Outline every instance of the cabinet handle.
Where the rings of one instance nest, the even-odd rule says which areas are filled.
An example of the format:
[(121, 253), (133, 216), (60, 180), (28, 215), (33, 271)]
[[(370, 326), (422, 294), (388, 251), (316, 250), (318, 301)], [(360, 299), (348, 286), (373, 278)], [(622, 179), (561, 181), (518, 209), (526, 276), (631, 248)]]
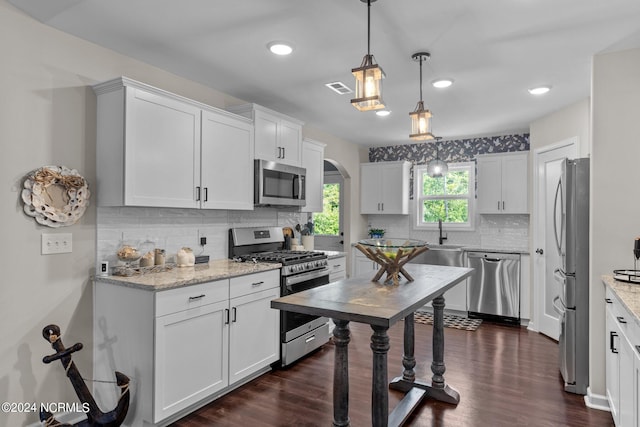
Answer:
[(189, 301), (193, 301), (201, 299), (205, 297), (206, 296), (205, 294), (201, 294), (201, 295), (189, 297)]
[(341, 265), (340, 264), (336, 264), (332, 267), (335, 269), (341, 267)]
[(497, 209), (500, 210), (500, 201), (498, 201), (497, 204)]
[(278, 147), (278, 154), (277, 158), (281, 159), (283, 158), (282, 151), (282, 147)]
[(236, 322), (236, 318), (237, 312), (236, 307), (233, 307), (232, 310), (233, 315), (232, 318), (232, 322)]
[(624, 324), (626, 324), (627, 323), (625, 319), (623, 318), (625, 317), (619, 316), (615, 318), (617, 319), (619, 323)]
[(283, 147), (282, 150), (282, 158), (285, 159), (286, 157), (286, 147)]
[(505, 210), (505, 203), (506, 202), (502, 201), (502, 210)]
[(381, 206), (381, 211), (384, 211), (384, 204), (382, 201)]
[(261, 282), (256, 282), (252, 283), (252, 287), (256, 287), (261, 285), (264, 284), (264, 281), (259, 281)]
[(196, 201), (200, 201), (201, 195), (201, 190), (200, 186), (197, 186), (196, 189)]
[(636, 353), (637, 351), (640, 355), (640, 346), (638, 345), (636, 345), (635, 347), (636, 349)]
[(605, 298), (605, 302), (609, 304), (612, 304), (613, 301), (609, 298)]
[(618, 353), (617, 349), (615, 349), (614, 344), (614, 338), (618, 336), (618, 335), (616, 332), (612, 331), (610, 333), (610, 349), (612, 353)]
[(228, 324), (229, 324), (229, 309), (225, 309), (225, 322), (223, 323)]
[(204, 187), (204, 201), (207, 202), (208, 200), (208, 187)]
[(316, 336), (314, 335), (311, 336), (305, 339), (305, 343), (308, 343), (314, 340), (315, 340)]

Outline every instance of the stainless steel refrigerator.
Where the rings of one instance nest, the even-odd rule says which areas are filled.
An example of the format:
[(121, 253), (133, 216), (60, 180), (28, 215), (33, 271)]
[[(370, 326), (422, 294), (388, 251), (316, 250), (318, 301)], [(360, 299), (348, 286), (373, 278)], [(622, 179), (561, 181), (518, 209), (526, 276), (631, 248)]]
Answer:
[(554, 218), (555, 243), (560, 259), (560, 265), (555, 271), (555, 277), (559, 285), (559, 295), (554, 298), (553, 305), (559, 316), (560, 323), (559, 346), (560, 371), (565, 382), (565, 391), (580, 394), (586, 394), (588, 385), (589, 343), (589, 158), (566, 160), (562, 162), (562, 171), (556, 190), (554, 206)]

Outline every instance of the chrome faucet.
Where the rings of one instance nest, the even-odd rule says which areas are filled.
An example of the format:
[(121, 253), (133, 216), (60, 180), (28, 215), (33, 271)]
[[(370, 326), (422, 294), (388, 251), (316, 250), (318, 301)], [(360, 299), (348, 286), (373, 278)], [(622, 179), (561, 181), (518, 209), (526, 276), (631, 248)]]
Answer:
[(447, 240), (447, 235), (443, 236), (442, 224), (442, 220), (440, 219), (438, 220), (439, 236), (439, 245), (442, 245), (444, 240)]

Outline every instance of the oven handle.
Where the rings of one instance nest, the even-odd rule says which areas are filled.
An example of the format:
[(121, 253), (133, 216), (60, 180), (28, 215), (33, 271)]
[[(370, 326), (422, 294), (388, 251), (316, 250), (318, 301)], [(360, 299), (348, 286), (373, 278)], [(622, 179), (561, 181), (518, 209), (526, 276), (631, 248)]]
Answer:
[(288, 288), (288, 286), (315, 279), (324, 276), (328, 276), (329, 272), (327, 267), (324, 268), (312, 271), (291, 276), (285, 278), (285, 284)]

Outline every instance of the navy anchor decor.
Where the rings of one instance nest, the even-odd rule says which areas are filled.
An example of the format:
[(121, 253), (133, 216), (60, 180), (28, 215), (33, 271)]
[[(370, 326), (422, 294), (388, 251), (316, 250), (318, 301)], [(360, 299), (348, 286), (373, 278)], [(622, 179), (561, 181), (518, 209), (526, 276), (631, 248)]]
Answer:
[(43, 330), (43, 336), (57, 353), (43, 358), (43, 363), (48, 364), (56, 360), (60, 360), (74, 388), (79, 399), (87, 410), (87, 419), (72, 425), (58, 422), (51, 413), (43, 410), (40, 411), (40, 419), (47, 426), (65, 426), (82, 427), (86, 426), (115, 427), (120, 426), (126, 417), (129, 406), (130, 395), (129, 390), (129, 377), (117, 371), (115, 373), (117, 386), (121, 389), (121, 394), (115, 409), (105, 414), (100, 410), (71, 358), (71, 354), (82, 349), (83, 345), (79, 342), (69, 348), (65, 348), (61, 339), (60, 328), (54, 324), (46, 326)]

